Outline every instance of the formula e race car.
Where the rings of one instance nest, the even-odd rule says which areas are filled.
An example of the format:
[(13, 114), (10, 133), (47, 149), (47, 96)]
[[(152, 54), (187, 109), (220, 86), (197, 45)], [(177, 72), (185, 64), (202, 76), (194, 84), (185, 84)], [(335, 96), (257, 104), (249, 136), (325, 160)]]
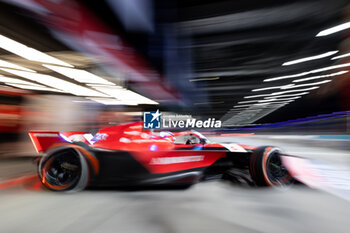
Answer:
[(188, 186), (196, 182), (214, 179), (227, 179), (233, 181), (245, 182), (251, 185), (262, 186), (273, 186), (288, 185), (293, 179), (282, 162), (281, 158), (284, 154), (278, 148), (270, 146), (256, 147), (232, 143), (222, 144), (212, 143), (199, 132), (191, 131), (173, 133), (167, 132), (154, 132), (142, 128), (142, 123), (132, 123), (100, 129), (96, 134), (84, 132), (31, 131), (29, 134), (36, 149), (42, 156), (38, 164), (38, 171), (41, 181), (47, 188), (57, 191), (81, 190), (87, 187), (129, 187)]

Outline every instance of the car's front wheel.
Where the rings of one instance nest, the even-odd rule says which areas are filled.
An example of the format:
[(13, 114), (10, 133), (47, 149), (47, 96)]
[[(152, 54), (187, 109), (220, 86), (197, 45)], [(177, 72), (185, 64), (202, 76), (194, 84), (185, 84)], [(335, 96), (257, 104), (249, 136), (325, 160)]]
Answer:
[(283, 165), (281, 157), (281, 150), (278, 148), (270, 146), (263, 146), (265, 147), (260, 147), (253, 152), (250, 159), (250, 164), (249, 168), (251, 176), (253, 180), (257, 186), (279, 186), (283, 185), (284, 186), (293, 183), (293, 179), (284, 165)]

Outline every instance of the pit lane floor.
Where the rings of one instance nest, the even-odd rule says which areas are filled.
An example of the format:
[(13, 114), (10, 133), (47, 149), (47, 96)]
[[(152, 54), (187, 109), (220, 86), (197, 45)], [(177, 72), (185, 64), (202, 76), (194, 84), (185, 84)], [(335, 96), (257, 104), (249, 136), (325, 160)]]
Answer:
[[(333, 195), (301, 186), (294, 186), (286, 190), (266, 189), (251, 188), (218, 181), (197, 184), (187, 190), (136, 191), (132, 192), (111, 190), (88, 190), (77, 193), (57, 193), (43, 190), (38, 180), (32, 180), (0, 191), (0, 232), (53, 232), (99, 232), (103, 233), (114, 232), (148, 233), (167, 232), (182, 232), (186, 233), (197, 232), (203, 233), (208, 232), (303, 232), (327, 233), (332, 232), (349, 232), (350, 203)], [(345, 159), (350, 152), (306, 147), (286, 143), (282, 144), (267, 139), (262, 141), (255, 140), (254, 143), (282, 146), (289, 152), (303, 152), (311, 157), (318, 157), (321, 151), (324, 152), (321, 158), (336, 162)], [(233, 141), (252, 142), (250, 138), (234, 138)], [(214, 138), (218, 141), (230, 141), (232, 138)]]

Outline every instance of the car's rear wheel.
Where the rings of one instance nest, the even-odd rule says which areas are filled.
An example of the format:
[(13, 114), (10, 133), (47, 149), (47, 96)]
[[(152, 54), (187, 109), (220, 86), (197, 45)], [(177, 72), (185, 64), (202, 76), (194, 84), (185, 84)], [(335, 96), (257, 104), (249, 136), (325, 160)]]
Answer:
[(250, 159), (250, 166), (249, 168), (251, 176), (253, 180), (257, 186), (285, 186), (293, 183), (293, 179), (284, 165), (283, 165), (281, 157), (281, 150), (278, 148), (270, 146), (266, 146), (264, 147), (260, 147), (253, 152)]
[(43, 157), (39, 165), (39, 172), (41, 180), (45, 187), (55, 191), (79, 191), (83, 189), (87, 186), (89, 178), (89, 168), (86, 160), (82, 154), (78, 151), (73, 148), (64, 147), (62, 148), (57, 148), (47, 153), (46, 157)]

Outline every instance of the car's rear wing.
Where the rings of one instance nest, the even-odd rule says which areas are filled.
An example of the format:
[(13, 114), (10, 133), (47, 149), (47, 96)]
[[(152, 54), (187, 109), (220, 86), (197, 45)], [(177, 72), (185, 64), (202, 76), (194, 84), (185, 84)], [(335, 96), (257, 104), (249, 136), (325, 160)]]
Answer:
[(62, 137), (60, 136), (60, 132), (58, 131), (31, 131), (30, 130), (29, 135), (35, 148), (38, 153), (45, 152), (49, 147), (55, 143), (64, 141)]
[(89, 139), (91, 139), (92, 135), (85, 132), (77, 131), (64, 132), (54, 131), (31, 131), (30, 130), (29, 135), (37, 152), (40, 153), (47, 151), (53, 144), (60, 142), (67, 142), (71, 143), (76, 142), (83, 142), (89, 144), (90, 144)]

